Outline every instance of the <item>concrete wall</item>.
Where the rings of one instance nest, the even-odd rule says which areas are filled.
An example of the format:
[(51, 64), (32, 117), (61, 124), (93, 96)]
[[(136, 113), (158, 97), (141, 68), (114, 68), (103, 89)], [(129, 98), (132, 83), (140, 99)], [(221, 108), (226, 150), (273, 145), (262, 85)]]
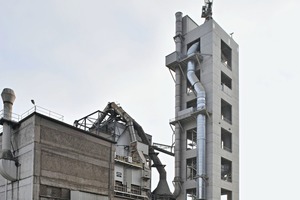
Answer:
[(35, 166), (34, 175), (39, 177), (38, 183), (35, 188), (36, 194), (39, 194), (39, 184), (42, 185), (64, 188), (68, 188), (70, 190), (76, 190), (109, 196), (110, 194), (113, 177), (113, 164), (114, 148), (112, 143), (103, 140), (81, 132), (71, 127), (66, 126), (38, 116), (36, 118), (36, 123), (40, 129), (36, 131), (35, 144), (35, 153), (36, 157), (34, 163)]
[[(19, 161), (18, 174), (19, 180), (12, 183), (9, 180), (6, 187), (6, 180), (0, 175), (0, 199), (5, 200), (5, 195), (8, 200), (26, 200), (33, 199), (32, 189), (34, 180), (33, 175), (33, 162), (34, 158), (33, 154), (34, 144), (34, 137), (35, 123), (34, 118), (28, 118), (22, 122), (19, 128), (13, 132), (12, 137), (12, 146), (15, 151), (15, 155)], [(0, 139), (2, 140), (2, 136)], [(0, 144), (1, 147), (1, 144), (1, 140)]]
[[(114, 170), (113, 166), (115, 149), (114, 144), (109, 141), (91, 135), (66, 124), (38, 114), (33, 114), (20, 122), (20, 127), (13, 133), (12, 138), (13, 149), (16, 149), (15, 154), (19, 162), (18, 172), (19, 180), (12, 183), (10, 181), (6, 186), (6, 180), (0, 176), (0, 199), (15, 200), (46, 200), (53, 199), (68, 200), (72, 199), (71, 195), (71, 191), (79, 191), (91, 197), (91, 200), (107, 198), (113, 195), (113, 178)], [(72, 196), (77, 197), (75, 192)]]

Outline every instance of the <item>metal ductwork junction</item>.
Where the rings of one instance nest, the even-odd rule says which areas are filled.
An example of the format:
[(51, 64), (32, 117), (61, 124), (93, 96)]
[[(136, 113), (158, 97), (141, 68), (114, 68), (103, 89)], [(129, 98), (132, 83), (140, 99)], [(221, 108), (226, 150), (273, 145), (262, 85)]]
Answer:
[(140, 125), (134, 120), (133, 119), (134, 128), (136, 129), (139, 136), (145, 144), (146, 143), (149, 147), (149, 155), (151, 159), (153, 162), (153, 168), (154, 166), (157, 170), (159, 174), (159, 180), (158, 184), (156, 188), (152, 193), (155, 197), (155, 199), (160, 199), (164, 200), (165, 199), (169, 199), (172, 197), (172, 193), (170, 191), (167, 181), (167, 173), (165, 169), (165, 165), (163, 165), (157, 155), (159, 154), (155, 152), (153, 147), (149, 141), (145, 133)]
[(12, 108), (14, 101), (16, 97), (13, 90), (8, 88), (6, 88), (2, 91), (1, 95), (3, 102), (4, 107), (3, 112), (3, 117), (1, 118), (1, 122), (3, 125), (2, 143), (2, 147), (0, 157), (0, 174), (5, 178), (8, 180), (13, 181), (17, 180), (17, 171), (16, 160), (13, 155), (11, 151), (11, 141), (12, 119)]
[[(206, 177), (206, 126), (206, 116), (203, 114), (198, 114), (197, 117), (197, 165), (196, 163), (197, 169), (197, 199), (205, 199), (206, 197), (206, 185), (205, 181)], [(200, 82), (195, 73), (196, 63), (196, 61), (190, 60), (187, 65), (187, 77), (190, 83), (193, 87), (196, 93), (197, 99), (197, 110), (204, 110), (206, 106), (206, 98), (205, 91), (203, 86)], [(190, 54), (196, 53), (199, 48), (199, 42), (196, 42), (189, 48), (187, 52), (187, 56), (192, 55)]]

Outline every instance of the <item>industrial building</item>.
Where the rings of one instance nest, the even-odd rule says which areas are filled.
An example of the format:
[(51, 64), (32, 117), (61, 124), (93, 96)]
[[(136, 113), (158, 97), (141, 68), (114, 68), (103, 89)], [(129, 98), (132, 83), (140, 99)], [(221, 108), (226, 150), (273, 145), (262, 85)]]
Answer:
[[(1, 141), (0, 170), (0, 199), (10, 200), (37, 199), (45, 200), (49, 199), (74, 200), (136, 199), (147, 200), (160, 194), (158, 189), (151, 194), (151, 168), (152, 162), (161, 173), (165, 173), (164, 168), (151, 145), (151, 136), (145, 133), (140, 125), (132, 118), (118, 105), (110, 102), (103, 111), (97, 111), (80, 119), (75, 121), (73, 126), (60, 121), (60, 115), (47, 111), (51, 116), (44, 115), (41, 107), (37, 107), (20, 116), (12, 113), (12, 106), (16, 97), (13, 90), (5, 88), (1, 94), (4, 106), (0, 122), (3, 126)], [(161, 178), (160, 185), (166, 184), (166, 179)]]
[(239, 61), (239, 48), (237, 43), (233, 39), (230, 34), (226, 33), (212, 18), (212, 13), (211, 9), (212, 3), (208, 0), (202, 11), (202, 17), (205, 18), (205, 22), (199, 26), (188, 16), (183, 17), (181, 12), (176, 13), (176, 33), (174, 38), (176, 47), (175, 51), (166, 57), (166, 65), (170, 71), (175, 83), (175, 118), (169, 121), (174, 130), (175, 140), (175, 175), (174, 179), (175, 187), (174, 197), (177, 199), (200, 199), (215, 200), (219, 199), (234, 200), (239, 200)]
[[(23, 115), (13, 114), (13, 106), (16, 96), (12, 89), (6, 88), (2, 91), (3, 109), (0, 113), (1, 134), (0, 173), (0, 200), (119, 200), (123, 199), (164, 200), (239, 200), (239, 59), (238, 45), (233, 39), (231, 35), (225, 32), (212, 17), (211, 4), (208, 0), (202, 10), (202, 17), (206, 19), (202, 25), (198, 25), (188, 16), (183, 16), (181, 12), (176, 12), (175, 31), (175, 51), (166, 56), (166, 66), (175, 82), (175, 117), (170, 120), (170, 125), (173, 131), (170, 135), (174, 140), (171, 145), (152, 143), (152, 136), (144, 131), (141, 125), (119, 105), (110, 101), (102, 111), (98, 110), (77, 120), (72, 125), (62, 122), (62, 116), (47, 110), (45, 115), (43, 108), (36, 106)], [(175, 156), (174, 191), (170, 191), (166, 176), (165, 165), (159, 158), (158, 151)], [(152, 170), (157, 170), (159, 174), (158, 186), (151, 188), (151, 176)]]

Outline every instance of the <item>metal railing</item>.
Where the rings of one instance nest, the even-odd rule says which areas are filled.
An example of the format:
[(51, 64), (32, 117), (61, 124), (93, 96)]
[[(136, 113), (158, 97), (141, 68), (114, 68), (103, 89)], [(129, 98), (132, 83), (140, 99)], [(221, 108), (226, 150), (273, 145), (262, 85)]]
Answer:
[(24, 113), (20, 116), (20, 120), (23, 119), (31, 114), (35, 112), (42, 114), (51, 118), (52, 118), (62, 121), (64, 120), (64, 116), (55, 112), (49, 110), (39, 106), (35, 106), (33, 107)]
[[(64, 116), (55, 112), (49, 110), (39, 106), (34, 106), (21, 115), (20, 115), (13, 113), (12, 112), (11, 120), (17, 122), (25, 118), (31, 114), (35, 112), (42, 114), (51, 118), (53, 118), (62, 121), (64, 120)], [(4, 117), (4, 113), (2, 109), (0, 112), (0, 118), (2, 118)]]
[(132, 161), (132, 157), (126, 156), (115, 155), (115, 159), (116, 161), (120, 161), (124, 163), (127, 163), (128, 165), (135, 166), (140, 168), (144, 165), (141, 163), (137, 163), (139, 162)]
[[(20, 115), (16, 114), (17, 113), (12, 113), (11, 118), (12, 121), (17, 121), (17, 123), (20, 119)], [(0, 118), (4, 118), (4, 112), (2, 109), (0, 112)]]

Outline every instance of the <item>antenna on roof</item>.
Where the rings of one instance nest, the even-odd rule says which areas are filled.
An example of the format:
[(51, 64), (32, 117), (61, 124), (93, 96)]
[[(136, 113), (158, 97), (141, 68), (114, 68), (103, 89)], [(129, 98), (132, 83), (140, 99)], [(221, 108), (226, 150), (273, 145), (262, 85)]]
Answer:
[(207, 21), (211, 19), (212, 19), (212, 8), (213, 0), (204, 0), (205, 4), (206, 5), (202, 6), (202, 13), (201, 17), (206, 19), (204, 20)]

